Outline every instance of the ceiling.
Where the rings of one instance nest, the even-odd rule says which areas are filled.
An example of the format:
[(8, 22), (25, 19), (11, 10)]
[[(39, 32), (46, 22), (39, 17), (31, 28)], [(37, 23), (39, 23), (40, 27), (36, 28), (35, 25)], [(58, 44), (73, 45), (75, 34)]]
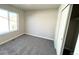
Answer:
[(57, 8), (61, 5), (59, 4), (11, 4), (14, 6), (20, 8), (24, 10), (33, 10), (46, 9)]

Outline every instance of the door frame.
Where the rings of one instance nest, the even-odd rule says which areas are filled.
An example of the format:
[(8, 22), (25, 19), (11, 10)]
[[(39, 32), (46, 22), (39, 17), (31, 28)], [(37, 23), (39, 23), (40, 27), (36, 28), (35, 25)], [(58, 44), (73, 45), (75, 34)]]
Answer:
[(68, 29), (70, 21), (72, 11), (73, 5), (74, 4), (68, 4), (62, 11), (68, 6), (70, 5), (68, 16), (66, 26), (65, 32), (62, 45), (60, 53), (61, 56), (63, 53), (64, 48), (66, 39)]

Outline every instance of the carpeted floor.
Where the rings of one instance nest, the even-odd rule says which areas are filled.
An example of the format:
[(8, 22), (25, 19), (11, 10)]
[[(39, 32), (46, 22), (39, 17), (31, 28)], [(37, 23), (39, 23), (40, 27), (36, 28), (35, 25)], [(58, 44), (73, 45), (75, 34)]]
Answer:
[(15, 39), (4, 44), (0, 46), (0, 55), (56, 55), (56, 52), (54, 48), (54, 44), (53, 41), (45, 39), (32, 36), (28, 35), (23, 35)]

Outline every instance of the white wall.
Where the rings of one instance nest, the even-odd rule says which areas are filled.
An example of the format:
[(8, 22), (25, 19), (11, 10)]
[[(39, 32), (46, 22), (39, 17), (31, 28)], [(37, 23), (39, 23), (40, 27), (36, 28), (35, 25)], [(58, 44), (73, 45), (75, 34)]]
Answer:
[(10, 5), (0, 5), (0, 8), (2, 8), (12, 11), (19, 13), (19, 30), (14, 32), (12, 32), (2, 35), (0, 35), (0, 44), (10, 40), (15, 37), (24, 33), (24, 11), (21, 10)]
[(61, 12), (63, 8), (62, 5), (61, 5), (58, 10), (58, 14), (56, 27), (55, 37), (54, 42), (55, 48), (57, 48), (58, 43), (58, 39), (59, 27), (61, 19)]
[(48, 9), (50, 10), (45, 10), (31, 11), (27, 11), (26, 13), (26, 17), (25, 15), (26, 19), (26, 34), (32, 35), (35, 36), (44, 38), (48, 39), (53, 40), (55, 36), (55, 31), (57, 19), (58, 9)]
[[(76, 44), (74, 51), (74, 55), (79, 55), (79, 33), (78, 33), (78, 36)], [(78, 32), (79, 32), (79, 28), (78, 26)]]

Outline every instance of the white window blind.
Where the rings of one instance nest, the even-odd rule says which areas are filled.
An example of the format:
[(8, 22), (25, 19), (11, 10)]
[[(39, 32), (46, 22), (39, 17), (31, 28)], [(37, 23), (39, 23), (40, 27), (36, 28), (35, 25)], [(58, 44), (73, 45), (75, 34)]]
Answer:
[(18, 18), (18, 14), (14, 12), (8, 11), (9, 10), (0, 9), (0, 35), (3, 34), (14, 31), (17, 31), (19, 29), (17, 28), (18, 22), (17, 24)]
[(3, 34), (9, 32), (9, 27), (8, 24), (9, 26), (8, 21), (8, 12), (9, 11), (5, 10), (0, 9), (0, 34)]
[(9, 14), (10, 18), (9, 16), (10, 22), (10, 31), (16, 31), (17, 30), (17, 26), (18, 16), (17, 14), (13, 12), (9, 12)]

